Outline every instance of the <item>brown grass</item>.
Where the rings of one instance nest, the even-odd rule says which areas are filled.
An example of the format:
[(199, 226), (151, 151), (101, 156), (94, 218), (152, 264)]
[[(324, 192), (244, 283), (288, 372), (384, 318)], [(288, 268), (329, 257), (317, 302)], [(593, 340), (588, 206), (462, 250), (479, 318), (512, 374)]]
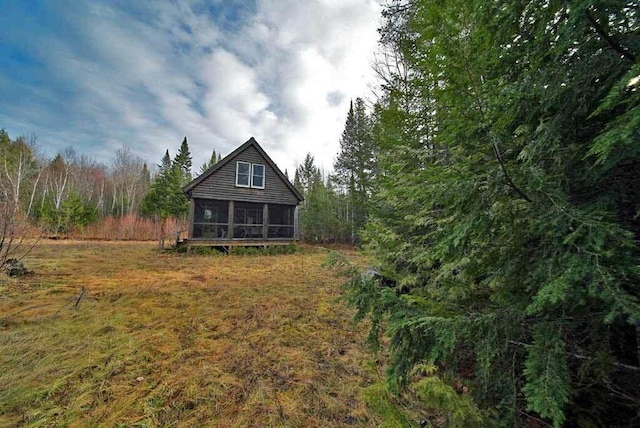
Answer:
[[(297, 254), (272, 256), (184, 256), (154, 252), (154, 243), (66, 242), (44, 242), (26, 259), (26, 265), (38, 273), (28, 279), (0, 281), (0, 425), (42, 426), (365, 426), (380, 425), (363, 401), (361, 391), (378, 379), (363, 343), (365, 326), (353, 326), (350, 312), (337, 300), (339, 280), (321, 266), (327, 254), (307, 247)], [(75, 310), (74, 307), (83, 286), (87, 291)]]
[[(70, 231), (69, 237), (73, 239), (116, 240), (155, 240), (159, 239), (162, 228), (162, 221), (130, 214), (122, 216), (108, 216), (100, 219), (90, 224), (83, 228), (77, 228)], [(164, 221), (164, 230), (165, 236), (173, 236), (175, 232), (187, 229), (187, 223), (174, 218), (169, 218)]]

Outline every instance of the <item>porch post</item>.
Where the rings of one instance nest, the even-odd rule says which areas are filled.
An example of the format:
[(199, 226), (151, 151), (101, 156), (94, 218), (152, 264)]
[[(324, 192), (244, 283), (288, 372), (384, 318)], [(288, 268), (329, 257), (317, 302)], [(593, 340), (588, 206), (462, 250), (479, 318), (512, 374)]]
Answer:
[(299, 220), (299, 206), (296, 206), (294, 210), (294, 240), (298, 240), (300, 239)]
[(232, 201), (229, 201), (228, 212), (228, 235), (227, 235), (229, 239), (233, 238), (234, 220), (234, 201), (230, 200)]
[(269, 213), (268, 204), (264, 202), (263, 207), (263, 225), (262, 236), (264, 240), (268, 239), (268, 233)]
[(188, 235), (187, 239), (189, 240), (193, 238), (194, 226), (195, 204), (195, 199), (190, 197), (189, 213), (188, 218)]

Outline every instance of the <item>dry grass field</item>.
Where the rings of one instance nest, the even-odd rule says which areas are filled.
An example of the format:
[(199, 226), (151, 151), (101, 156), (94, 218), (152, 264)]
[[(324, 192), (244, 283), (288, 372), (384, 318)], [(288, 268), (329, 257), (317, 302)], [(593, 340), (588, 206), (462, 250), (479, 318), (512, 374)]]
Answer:
[[(24, 262), (37, 273), (24, 279), (0, 278), (0, 426), (231, 426), (375, 426), (381, 423), (365, 403), (364, 389), (378, 381), (379, 375), (364, 342), (366, 326), (352, 324), (350, 311), (338, 300), (340, 280), (322, 266), (327, 254), (322, 249), (305, 248), (293, 255), (189, 256), (155, 252), (155, 243), (58, 241), (41, 243)], [(353, 251), (345, 254), (357, 262), (365, 262)], [(86, 291), (78, 302), (83, 286)]]

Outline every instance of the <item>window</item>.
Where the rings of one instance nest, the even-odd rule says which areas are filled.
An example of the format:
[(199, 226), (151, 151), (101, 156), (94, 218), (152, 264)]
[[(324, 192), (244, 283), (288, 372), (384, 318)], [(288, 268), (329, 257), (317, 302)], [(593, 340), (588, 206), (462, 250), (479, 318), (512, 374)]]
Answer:
[(237, 161), (236, 180), (236, 186), (241, 187), (250, 187), (251, 164), (247, 162)]
[(252, 164), (248, 162), (238, 161), (236, 171), (236, 187), (250, 187), (260, 189), (265, 189), (265, 166), (261, 164)]
[(252, 164), (252, 176), (251, 187), (262, 189), (264, 189), (265, 185), (265, 166), (258, 164)]

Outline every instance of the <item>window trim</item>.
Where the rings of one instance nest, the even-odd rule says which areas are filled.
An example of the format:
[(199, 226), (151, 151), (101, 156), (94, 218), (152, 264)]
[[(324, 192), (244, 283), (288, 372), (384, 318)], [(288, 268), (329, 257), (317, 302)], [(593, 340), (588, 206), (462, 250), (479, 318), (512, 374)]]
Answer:
[[(252, 177), (252, 169), (253, 171), (252, 164), (249, 162), (241, 161), (237, 161), (236, 166), (236, 172), (235, 183), (236, 187), (250, 188), (251, 187)], [(239, 180), (240, 173), (239, 175), (240, 164), (244, 164), (249, 166), (248, 170), (249, 169), (247, 177), (247, 184), (240, 184), (238, 178)]]
[[(266, 181), (266, 167), (264, 164), (256, 163), (252, 163), (244, 161), (237, 161), (236, 164), (235, 187), (248, 188), (265, 189)], [(240, 164), (248, 165), (249, 169), (248, 174), (248, 184), (243, 184), (239, 183), (240, 171)], [(260, 186), (254, 184), (254, 178), (256, 166), (262, 167), (262, 185)], [(243, 178), (245, 175), (243, 173)]]
[[(264, 164), (253, 164), (252, 162), (251, 167), (251, 187), (254, 188), (261, 189), (265, 189), (266, 173), (266, 168)], [(262, 181), (262, 186), (258, 186), (254, 184), (255, 171), (254, 173), (254, 171), (256, 166), (258, 166), (262, 167), (262, 175), (261, 173)]]

